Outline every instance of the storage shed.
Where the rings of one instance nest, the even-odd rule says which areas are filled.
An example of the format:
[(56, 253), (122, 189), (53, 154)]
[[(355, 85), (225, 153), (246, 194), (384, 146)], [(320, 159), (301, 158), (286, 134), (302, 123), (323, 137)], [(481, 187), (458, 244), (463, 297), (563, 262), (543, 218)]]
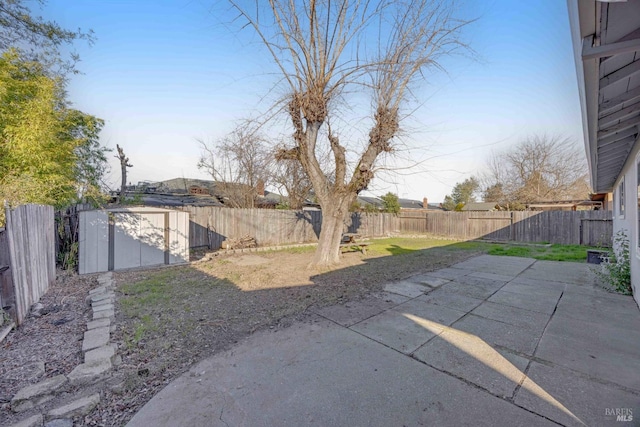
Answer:
[(144, 207), (83, 211), (79, 212), (79, 273), (83, 274), (152, 266), (187, 263), (189, 259), (189, 213), (158, 208)]

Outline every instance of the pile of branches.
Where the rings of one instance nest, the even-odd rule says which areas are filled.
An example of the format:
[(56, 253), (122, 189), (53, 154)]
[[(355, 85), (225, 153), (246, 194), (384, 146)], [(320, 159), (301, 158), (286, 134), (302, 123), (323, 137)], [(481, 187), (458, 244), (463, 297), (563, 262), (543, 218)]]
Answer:
[(229, 238), (222, 242), (222, 249), (236, 249), (253, 248), (257, 247), (257, 243), (254, 237), (248, 235), (238, 238)]

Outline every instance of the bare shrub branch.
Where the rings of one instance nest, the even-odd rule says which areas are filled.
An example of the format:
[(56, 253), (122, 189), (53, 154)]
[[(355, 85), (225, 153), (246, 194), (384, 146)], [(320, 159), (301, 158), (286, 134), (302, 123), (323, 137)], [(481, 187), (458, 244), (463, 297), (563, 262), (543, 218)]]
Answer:
[(198, 167), (206, 172), (214, 179), (217, 195), (221, 197), (228, 206), (240, 208), (251, 208), (255, 206), (258, 182), (267, 182), (273, 157), (270, 152), (265, 139), (248, 122), (242, 122), (227, 136), (213, 143), (209, 143), (199, 140), (201, 151)]
[(584, 154), (572, 140), (555, 136), (551, 137), (543, 135), (529, 137), (510, 150), (500, 153), (494, 153), (487, 161), (487, 173), (484, 179), (486, 188), (484, 197), (505, 205), (516, 203), (523, 204), (534, 202), (584, 199), (588, 197), (590, 190), (588, 182), (587, 166)]

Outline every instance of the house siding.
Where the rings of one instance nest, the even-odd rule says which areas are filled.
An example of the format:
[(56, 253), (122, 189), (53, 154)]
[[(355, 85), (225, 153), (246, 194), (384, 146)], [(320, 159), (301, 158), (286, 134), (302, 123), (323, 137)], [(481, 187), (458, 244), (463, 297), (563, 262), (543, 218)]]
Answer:
[[(614, 187), (616, 200), (616, 204), (614, 212), (613, 229), (614, 236), (619, 230), (625, 230), (629, 239), (630, 254), (631, 280), (635, 302), (640, 306), (640, 252), (638, 248), (638, 223), (640, 218), (638, 216), (638, 199), (640, 196), (637, 185), (638, 181), (636, 162), (640, 155), (640, 140), (636, 140), (635, 144), (628, 157), (621, 174), (617, 179)], [(620, 214), (618, 198), (619, 196), (619, 185), (624, 178), (625, 183), (624, 200), (625, 210), (623, 218)]]

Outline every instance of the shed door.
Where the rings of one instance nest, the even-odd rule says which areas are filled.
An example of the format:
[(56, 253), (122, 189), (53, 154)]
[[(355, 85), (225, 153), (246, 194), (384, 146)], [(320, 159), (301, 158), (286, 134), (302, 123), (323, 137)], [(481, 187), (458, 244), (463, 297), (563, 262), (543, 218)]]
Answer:
[(164, 252), (165, 244), (165, 236), (164, 232), (165, 214), (141, 214), (140, 253), (140, 266), (147, 266), (165, 264), (165, 256)]
[(114, 218), (114, 270), (138, 267), (143, 266), (160, 265), (165, 263), (164, 247), (165, 243), (164, 229), (165, 215), (160, 213), (115, 213)]

